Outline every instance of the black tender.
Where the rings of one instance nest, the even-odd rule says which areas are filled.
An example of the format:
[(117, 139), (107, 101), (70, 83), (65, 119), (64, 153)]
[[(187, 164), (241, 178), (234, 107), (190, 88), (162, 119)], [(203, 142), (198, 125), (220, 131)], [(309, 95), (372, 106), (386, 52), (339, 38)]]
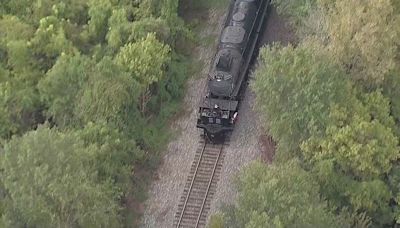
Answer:
[(197, 127), (203, 129), (205, 134), (209, 139), (214, 140), (224, 136), (226, 132), (232, 131), (236, 120), (240, 101), (247, 79), (248, 70), (258, 39), (261, 28), (265, 20), (267, 10), (270, 0), (233, 0), (230, 6), (223, 30), (220, 36), (219, 43), (217, 50), (211, 65), (208, 77), (207, 94), (202, 100), (200, 104), (197, 123)]

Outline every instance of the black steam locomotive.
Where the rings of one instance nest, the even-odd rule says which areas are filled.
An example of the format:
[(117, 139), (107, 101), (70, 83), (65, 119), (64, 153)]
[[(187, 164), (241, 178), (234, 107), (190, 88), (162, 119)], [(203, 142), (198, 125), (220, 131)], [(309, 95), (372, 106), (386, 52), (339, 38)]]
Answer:
[(200, 104), (197, 123), (197, 128), (204, 129), (205, 136), (209, 139), (213, 141), (224, 136), (226, 132), (232, 131), (236, 120), (237, 120), (239, 103), (246, 85), (248, 69), (257, 43), (260, 31), (266, 16), (266, 13), (270, 0), (232, 0), (222, 33), (221, 33), (217, 51), (211, 65), (208, 77), (207, 94), (202, 100)]

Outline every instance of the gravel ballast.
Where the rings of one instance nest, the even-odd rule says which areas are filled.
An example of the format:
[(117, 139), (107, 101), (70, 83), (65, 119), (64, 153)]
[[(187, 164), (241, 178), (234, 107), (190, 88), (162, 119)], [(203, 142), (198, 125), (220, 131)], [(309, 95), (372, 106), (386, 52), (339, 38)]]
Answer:
[[(149, 198), (146, 202), (146, 208), (141, 227), (162, 228), (172, 227), (179, 200), (182, 194), (186, 180), (198, 146), (201, 132), (195, 126), (199, 101), (205, 92), (206, 77), (209, 67), (210, 61), (214, 53), (219, 34), (221, 30), (224, 19), (224, 12), (209, 12), (208, 21), (209, 27), (201, 33), (204, 37), (215, 36), (215, 45), (197, 47), (196, 52), (200, 61), (205, 63), (201, 75), (192, 77), (188, 82), (188, 88), (184, 103), (185, 114), (178, 118), (171, 126), (181, 132), (179, 136), (169, 144), (163, 157), (163, 161), (157, 172), (157, 180), (154, 181), (149, 192)], [(229, 146), (225, 147), (226, 154), (216, 193), (214, 196), (209, 214), (215, 213), (222, 205), (233, 203), (237, 193), (235, 189), (233, 181), (238, 172), (248, 163), (257, 159), (261, 158), (261, 152), (265, 146), (260, 140), (265, 132), (262, 126), (259, 116), (254, 112), (252, 107), (255, 96), (249, 87), (239, 110), (238, 121), (234, 131), (231, 136)], [(276, 41), (282, 41), (282, 43), (286, 43), (291, 40), (292, 34), (284, 25), (283, 21), (279, 17), (273, 9), (268, 18), (264, 35), (261, 43), (270, 43)]]
[[(272, 141), (263, 140), (266, 136), (266, 130), (262, 127), (262, 123), (259, 115), (254, 110), (254, 103), (255, 95), (251, 90), (251, 88), (247, 88), (244, 99), (239, 111), (239, 120), (232, 134), (229, 147), (226, 148), (226, 155), (221, 175), (216, 194), (213, 201), (209, 215), (216, 212), (224, 205), (233, 204), (237, 195), (236, 189), (234, 185), (234, 180), (241, 169), (252, 161), (273, 155), (274, 146)], [(266, 45), (275, 42), (280, 42), (285, 45), (293, 41), (294, 37), (293, 32), (284, 24), (286, 24), (278, 14), (274, 8), (272, 8), (265, 24), (264, 33), (260, 41), (260, 46)]]
[(162, 163), (157, 172), (157, 178), (151, 186), (141, 227), (158, 228), (163, 228), (172, 227), (175, 213), (176, 213), (179, 200), (182, 193), (197, 148), (199, 144), (201, 131), (196, 128), (197, 113), (199, 101), (205, 94), (206, 78), (211, 60), (214, 53), (217, 40), (223, 24), (225, 11), (211, 11), (208, 15), (207, 29), (203, 30), (201, 36), (207, 39), (211, 36), (215, 41), (215, 45), (201, 46), (194, 50), (196, 56), (203, 65), (201, 75), (195, 75), (188, 81), (187, 88), (187, 93), (184, 100), (184, 114), (172, 123), (172, 127), (180, 133), (175, 140), (170, 142), (162, 159)]

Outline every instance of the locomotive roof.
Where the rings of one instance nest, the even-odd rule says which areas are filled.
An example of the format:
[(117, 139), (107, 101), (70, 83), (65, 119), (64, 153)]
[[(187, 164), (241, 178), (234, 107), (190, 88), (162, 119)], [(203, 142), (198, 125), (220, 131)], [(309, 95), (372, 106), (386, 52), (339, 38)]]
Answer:
[(246, 32), (244, 28), (237, 26), (227, 26), (224, 30), (221, 38), (221, 42), (226, 43), (240, 44), (243, 40)]
[(221, 56), (231, 56), (229, 57), (234, 58), (241, 59), (242, 57), (241, 53), (236, 49), (230, 48), (221, 48), (221, 50), (220, 48), (216, 54), (216, 58), (214, 59), (218, 60)]

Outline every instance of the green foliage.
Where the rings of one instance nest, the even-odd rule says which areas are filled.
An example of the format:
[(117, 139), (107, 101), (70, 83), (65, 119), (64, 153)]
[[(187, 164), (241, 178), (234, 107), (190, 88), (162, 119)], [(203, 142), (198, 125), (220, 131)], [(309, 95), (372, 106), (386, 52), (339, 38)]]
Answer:
[(132, 23), (131, 31), (132, 29), (132, 31), (129, 37), (129, 40), (138, 40), (145, 39), (150, 32), (156, 32), (157, 37), (161, 40), (162, 40), (166, 41), (171, 34), (170, 29), (167, 25), (166, 21), (160, 18), (145, 18), (145, 19), (138, 21)]
[(16, 71), (22, 72), (26, 69), (31, 65), (32, 52), (29, 49), (29, 45), (26, 41), (22, 40), (18, 40), (14, 41), (10, 41), (7, 43), (8, 65), (8, 66)]
[[(19, 170), (15, 168), (12, 173), (9, 165), (3, 176), (7, 180), (4, 186), (0, 182), (0, 226), (11, 227), (117, 227), (125, 222), (118, 205), (128, 201), (140, 201), (143, 197), (137, 193), (144, 187), (138, 185), (144, 181), (131, 181), (144, 177), (158, 160), (158, 150), (170, 135), (165, 129), (168, 118), (179, 110), (179, 100), (182, 95), (186, 76), (186, 60), (175, 51), (175, 42), (184, 40), (187, 30), (178, 15), (178, 0), (143, 0), (139, 1), (119, 0), (15, 0), (1, 0), (0, 7), (0, 106), (0, 145), (6, 144), (15, 133), (23, 137), (13, 139), (7, 145), (12, 149), (7, 149), (10, 162), (16, 167), (25, 166)], [(16, 159), (25, 154), (41, 159), (39, 164), (24, 159), (19, 164)], [(52, 131), (39, 126), (48, 120)], [(0, 161), (5, 159), (0, 147)], [(140, 169), (140, 176), (132, 171)], [(28, 178), (37, 185), (31, 186)], [(28, 149), (28, 143), (32, 143), (32, 148)], [(13, 181), (20, 182), (19, 188)], [(30, 172), (25, 178), (23, 172)]]
[(328, 199), (330, 203), (338, 207), (347, 207), (353, 212), (366, 212), (373, 222), (374, 226), (382, 226), (385, 224), (390, 224), (393, 220), (393, 213), (388, 202), (390, 201), (392, 194), (386, 183), (378, 178), (371, 178), (363, 180), (358, 180), (351, 176), (347, 176), (341, 173), (340, 172), (340, 167), (336, 169), (336, 163), (334, 158), (315, 162), (312, 172), (316, 177), (321, 187), (321, 193)]
[(396, 0), (392, 0), (391, 3), (393, 4), (394, 10), (395, 13), (398, 14), (400, 13), (400, 2)]
[(395, 67), (395, 59), (397, 55), (400, 36), (400, 27), (398, 26), (400, 22), (400, 15), (394, 13), (394, 9), (390, 0), (374, 1), (366, 1), (360, 0), (354, 1), (338, 0), (327, 9), (330, 41), (328, 48), (336, 60), (344, 65), (348, 71), (352, 73), (353, 78), (362, 80), (368, 85), (379, 84), (383, 82), (386, 74)]
[(223, 228), (224, 226), (224, 215), (220, 213), (216, 213), (218, 214), (214, 214), (210, 216), (209, 223), (207, 227), (210, 228)]
[[(118, 194), (112, 186), (107, 182), (98, 183), (94, 180), (96, 173), (92, 171), (90, 165), (97, 148), (92, 146), (85, 146), (82, 140), (72, 134), (57, 132), (41, 125), (36, 131), (30, 132), (20, 138), (14, 137), (5, 147), (2, 165), (2, 179), (13, 207), (22, 220), (17, 222), (42, 227), (68, 227), (79, 226), (84, 227), (115, 226), (120, 222), (117, 215), (119, 208), (117, 204)], [(16, 218), (8, 217), (12, 220)]]
[(258, 110), (265, 114), (265, 120), (268, 120), (268, 126), (273, 137), (278, 141), (280, 150), (288, 151), (292, 151), (297, 148), (302, 141), (313, 135), (322, 133), (329, 120), (328, 117), (330, 106), (335, 103), (339, 103), (347, 99), (351, 93), (350, 87), (343, 74), (330, 60), (326, 55), (317, 54), (312, 51), (311, 47), (306, 44), (296, 48), (291, 46), (283, 47), (276, 45), (262, 49), (259, 60), (259, 66), (255, 74), (257, 78), (252, 85), (253, 88), (258, 95), (256, 99)]
[(163, 68), (170, 59), (168, 55), (170, 51), (170, 47), (161, 43), (156, 39), (155, 34), (148, 34), (147, 37), (140, 40), (138, 42), (126, 44), (120, 51), (116, 57), (116, 63), (123, 67), (125, 71), (130, 72), (133, 77), (142, 84), (145, 88), (152, 84), (161, 80), (164, 74)]
[(332, 120), (326, 129), (326, 133), (323, 137), (313, 136), (302, 144), (302, 149), (307, 161), (311, 162), (325, 193), (332, 202), (336, 202), (338, 206), (348, 203), (355, 211), (359, 210), (366, 211), (374, 218), (379, 218), (379, 223), (390, 223), (393, 219), (391, 210), (388, 203), (392, 195), (387, 185), (381, 177), (388, 174), (392, 167), (393, 162), (397, 160), (400, 156), (398, 144), (398, 139), (393, 133), (392, 129), (394, 125), (393, 119), (389, 115), (389, 103), (380, 92), (365, 94), (364, 105), (360, 102), (350, 104), (352, 109), (341, 108), (336, 106), (331, 111), (330, 116)]
[[(257, 106), (264, 117), (264, 123), (279, 143), (278, 158), (282, 156), (282, 151), (301, 159), (301, 165), (313, 175), (320, 186), (320, 194), (327, 198), (328, 202), (340, 209), (347, 208), (354, 226), (362, 226), (370, 223), (377, 227), (390, 226), (398, 219), (399, 207), (398, 199), (400, 178), (398, 163), (400, 154), (399, 141), (399, 63), (398, 58), (400, 30), (398, 25), (400, 20), (398, 1), (385, 0), (377, 2), (365, 1), (323, 0), (309, 1), (276, 0), (278, 12), (289, 15), (293, 26), (295, 26), (300, 39), (296, 48), (274, 46), (262, 51), (260, 65), (256, 73), (256, 82), (252, 85), (258, 96)], [(316, 90), (308, 80), (317, 83), (321, 90)], [(321, 78), (320, 82), (313, 78)], [(301, 150), (296, 149), (301, 144)]]
[(124, 72), (107, 57), (98, 63), (83, 89), (82, 96), (76, 99), (79, 103), (76, 107), (75, 113), (85, 122), (92, 121), (112, 121), (121, 127), (124, 125), (123, 118), (129, 115), (133, 115), (132, 110), (135, 110), (140, 92), (139, 84), (127, 73)]
[(128, 37), (130, 24), (128, 21), (127, 14), (125, 9), (116, 9), (118, 10), (113, 10), (108, 22), (109, 26), (109, 30), (107, 33), (106, 38), (110, 48), (114, 50), (118, 50), (126, 41)]
[(183, 3), (182, 5), (190, 7), (194, 7), (192, 8), (199, 11), (204, 10), (215, 9), (222, 10), (226, 10), (226, 7), (229, 5), (230, 1), (228, 0), (204, 0), (200, 1), (194, 0), (187, 0), (186, 3), (188, 4)]
[(185, 92), (185, 83), (189, 73), (187, 67), (182, 67), (190, 64), (184, 56), (173, 54), (172, 59), (168, 64), (166, 68), (168, 69), (164, 78), (158, 84), (157, 92), (157, 96), (153, 96), (149, 102), (148, 107), (152, 112), (159, 114), (160, 120), (161, 122), (168, 121), (168, 116), (176, 113), (180, 111), (177, 103), (173, 101), (182, 98)]
[(78, 98), (82, 95), (81, 89), (88, 80), (88, 75), (90, 72), (91, 62), (87, 57), (80, 55), (62, 55), (57, 60), (54, 66), (49, 70), (44, 78), (40, 82), (38, 87), (41, 94), (42, 99), (48, 108), (47, 113), (48, 118), (52, 117), (55, 122), (61, 127), (67, 126), (73, 124), (76, 120), (75, 116), (74, 116), (76, 104), (78, 102)]
[(116, 57), (115, 62), (124, 70), (130, 73), (133, 78), (138, 81), (142, 91), (139, 104), (141, 113), (145, 113), (147, 104), (151, 96), (149, 88), (152, 84), (162, 80), (164, 75), (164, 67), (170, 60), (169, 52), (171, 50), (169, 46), (162, 43), (157, 40), (154, 34), (149, 33), (146, 38), (144, 38), (135, 43), (130, 43), (122, 47), (120, 51)]
[(30, 55), (30, 51), (25, 41), (20, 40), (16, 41), (10, 41), (7, 45), (7, 52), (8, 56), (7, 67), (0, 70), (0, 71), (4, 73), (1, 77), (0, 86), (2, 90), (0, 93), (1, 104), (3, 104), (4, 110), (3, 115), (9, 116), (11, 120), (13, 120), (14, 129), (8, 129), (14, 133), (20, 128), (24, 129), (28, 128), (32, 120), (23, 117), (30, 116), (34, 117), (35, 110), (39, 109), (40, 103), (39, 94), (34, 86), (41, 76), (40, 72), (31, 66), (32, 62), (33, 61), (24, 55)]
[(51, 67), (54, 63), (57, 57), (61, 55), (62, 53), (71, 54), (76, 52), (76, 49), (73, 45), (71, 41), (67, 39), (64, 30), (63, 22), (54, 16), (48, 16), (40, 20), (40, 24), (33, 38), (30, 42), (34, 50), (35, 55), (38, 59), (41, 68), (47, 70)]
[[(393, 117), (396, 121), (398, 123), (400, 123), (400, 90), (397, 88), (400, 88), (400, 70), (398, 69), (390, 72), (385, 78), (385, 80), (383, 86), (383, 93), (390, 99), (391, 107), (391, 113)], [(400, 135), (400, 129), (398, 130), (397, 131), (398, 135)]]
[(90, 38), (91, 38), (97, 42), (103, 42), (105, 39), (108, 29), (108, 19), (110, 16), (112, 12), (112, 8), (111, 4), (109, 0), (90, 0), (88, 4), (89, 6), (88, 14), (90, 18), (89, 22), (88, 23), (89, 34)]
[(19, 19), (18, 17), (10, 15), (3, 15), (0, 20), (0, 32), (1, 30), (0, 37), (1, 43), (5, 44), (10, 41), (21, 40), (27, 40), (33, 36), (34, 32), (34, 28), (28, 24), (27, 24)]
[(400, 158), (400, 149), (398, 146), (398, 139), (393, 133), (394, 121), (389, 115), (389, 103), (380, 92), (376, 92), (365, 95), (365, 108), (360, 102), (351, 105), (351, 110), (345, 108), (335, 107), (331, 110), (329, 124), (323, 137), (313, 136), (302, 144), (302, 148), (307, 159), (312, 162), (323, 160), (332, 160), (334, 161), (339, 173), (358, 178), (365, 179), (376, 178), (391, 170), (392, 162)]
[(400, 36), (400, 29), (398, 25), (400, 21), (399, 9), (397, 1), (386, 0), (377, 2), (359, 0), (355, 1), (337, 0), (304, 0), (300, 1), (284, 0), (275, 0), (279, 13), (288, 15), (296, 28), (300, 38), (306, 39), (311, 36), (324, 42), (331, 55), (350, 75), (355, 80), (361, 80), (365, 86), (369, 87), (382, 84), (388, 72), (395, 68)]
[(343, 219), (334, 215), (330, 210), (324, 200), (319, 197), (319, 189), (318, 185), (307, 172), (301, 169), (297, 163), (292, 161), (277, 166), (273, 165), (267, 166), (258, 161), (242, 171), (239, 177), (238, 185), (239, 189), (239, 198), (232, 213), (227, 214), (227, 227), (246, 227), (250, 228), (265, 227), (349, 227)]
[(27, 43), (21, 39), (16, 41), (11, 41), (7, 43), (8, 64), (7, 64), (9, 68), (13, 69), (9, 74), (10, 76), (7, 81), (7, 86), (11, 87), (10, 92), (14, 94), (9, 96), (10, 100), (9, 99), (8, 103), (13, 106), (18, 106), (14, 108), (16, 115), (19, 115), (25, 110), (33, 109), (37, 103), (38, 99), (38, 95), (36, 90), (31, 86), (36, 84), (40, 77), (40, 72), (32, 67), (33, 64), (31, 58), (32, 58), (32, 54)]
[(0, 111), (0, 138), (5, 138), (11, 136), (11, 134), (15, 132), (15, 125), (11, 120), (11, 115), (7, 107), (7, 102), (9, 98), (10, 93), (8, 84), (3, 82), (6, 82), (9, 76), (8, 77), (8, 72), (0, 66), (0, 106), (3, 107)]
[(304, 19), (311, 14), (312, 10), (316, 3), (316, 0), (273, 0), (272, 2), (277, 8), (279, 14), (283, 14), (289, 16), (296, 27), (297, 26), (302, 26), (304, 22)]
[(131, 165), (135, 162), (141, 161), (144, 157), (144, 153), (137, 146), (135, 140), (130, 138), (127, 134), (125, 134), (113, 126), (104, 122), (97, 123), (89, 122), (83, 129), (76, 132), (76, 136), (84, 141), (86, 146), (93, 146), (97, 148), (92, 161), (92, 165), (96, 171), (97, 175), (98, 181), (103, 182), (110, 180), (120, 188), (124, 192), (128, 191), (129, 180), (131, 176), (133, 167)]

